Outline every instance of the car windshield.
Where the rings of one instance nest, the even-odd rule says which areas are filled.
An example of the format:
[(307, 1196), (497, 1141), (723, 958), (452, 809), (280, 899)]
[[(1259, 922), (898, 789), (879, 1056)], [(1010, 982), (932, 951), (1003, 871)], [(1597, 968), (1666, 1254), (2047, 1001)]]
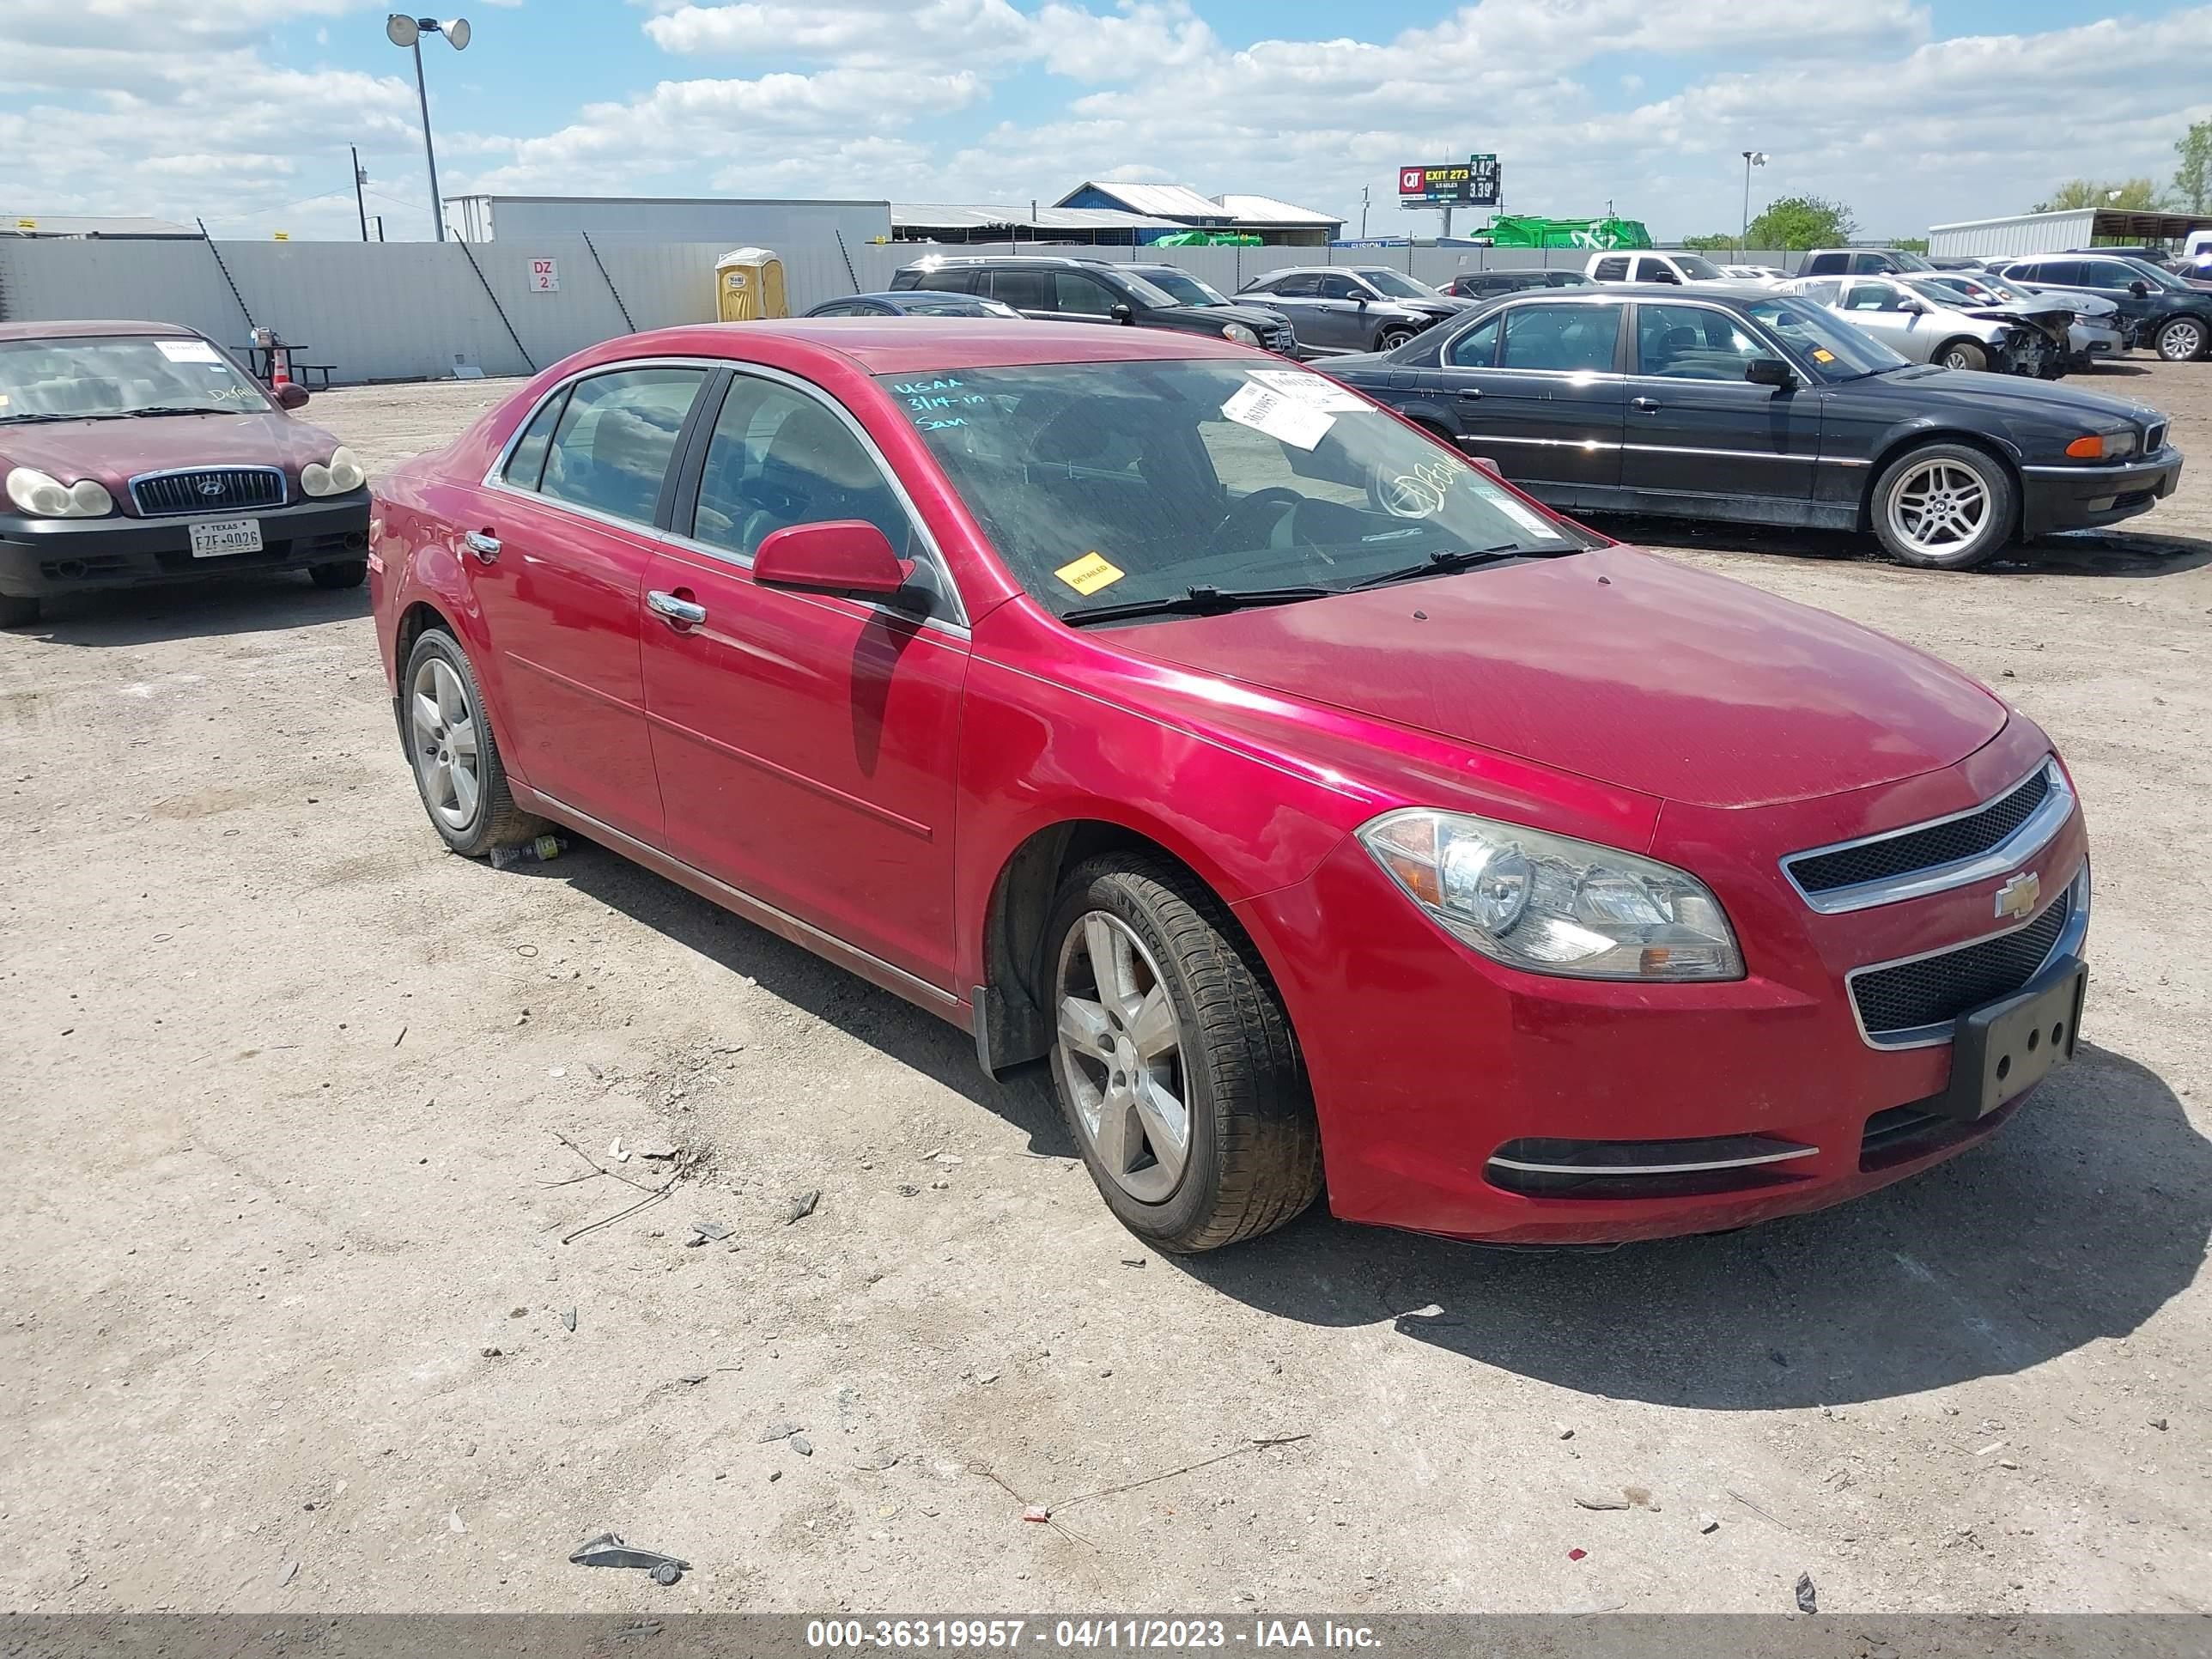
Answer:
[(1162, 270), (1150, 275), (1148, 279), (1152, 284), (1166, 293), (1177, 303), (1196, 306), (1220, 305), (1232, 303), (1224, 294), (1200, 280), (1180, 270)]
[(1683, 253), (1672, 256), (1676, 265), (1683, 276), (1692, 281), (1707, 281), (1725, 280), (1725, 275), (1718, 266), (1698, 255)]
[(148, 411), (230, 413), (266, 411), (272, 404), (258, 386), (239, 372), (209, 343), (198, 338), (118, 336), (0, 341), (0, 422), (46, 419), (118, 418)]
[(1437, 290), (1388, 267), (1359, 268), (1356, 274), (1384, 295), (1401, 299), (1432, 300), (1443, 297)]
[(1907, 366), (1908, 361), (1865, 331), (1839, 321), (1820, 307), (1796, 296), (1780, 295), (1756, 300), (1744, 307), (1745, 314), (1778, 335), (1824, 382), (1838, 383)]
[(1517, 553), (1553, 555), (1579, 550), (1595, 541), (1522, 501), (1486, 472), (1334, 382), (1303, 368), (1227, 361), (1167, 360), (967, 369), (878, 379), (916, 428), (1018, 581), (1055, 613), (1081, 623), (1085, 613), (1150, 603), (1189, 610), (1312, 597)]
[(1217, 303), (1212, 301), (1195, 301), (1170, 293), (1158, 284), (1132, 270), (1121, 270), (1115, 273), (1116, 280), (1124, 285), (1132, 297), (1149, 308), (1198, 303)]
[(1911, 251), (1893, 249), (1887, 251), (1890, 258), (1899, 270), (1917, 272), (1929, 272), (1938, 269), (1925, 258)]
[(1936, 305), (1947, 308), (1955, 308), (1962, 297), (1967, 297), (1960, 290), (1943, 283), (1925, 277), (1899, 279), (1901, 286)]

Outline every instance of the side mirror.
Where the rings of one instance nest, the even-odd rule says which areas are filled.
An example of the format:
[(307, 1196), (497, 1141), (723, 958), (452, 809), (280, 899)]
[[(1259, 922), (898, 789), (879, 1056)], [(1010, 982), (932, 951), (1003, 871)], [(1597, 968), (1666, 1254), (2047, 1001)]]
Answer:
[(2150, 291), (2149, 285), (2142, 279), (2137, 279), (2130, 283), (2129, 291), (2135, 297), (2139, 299), (2148, 297)]
[(1126, 325), (1133, 325), (1134, 314), (1132, 306), (1124, 301), (1117, 301), (1111, 306), (1109, 314), (1115, 323)]
[(880, 528), (862, 520), (845, 520), (794, 526), (771, 532), (759, 545), (751, 570), (755, 583), (769, 587), (888, 599), (905, 586), (912, 573), (911, 562), (897, 557)]
[(1743, 378), (1749, 382), (1784, 389), (1794, 387), (1798, 382), (1794, 368), (1783, 359), (1772, 357), (1761, 357), (1751, 360), (1746, 366)]
[(1364, 293), (1356, 293), (1353, 297), (1357, 307), (1361, 309), (1366, 309), (1370, 302), (1369, 296)]
[(288, 382), (274, 389), (274, 397), (278, 404), (288, 410), (302, 407), (309, 402), (310, 394), (306, 387), (295, 382)]

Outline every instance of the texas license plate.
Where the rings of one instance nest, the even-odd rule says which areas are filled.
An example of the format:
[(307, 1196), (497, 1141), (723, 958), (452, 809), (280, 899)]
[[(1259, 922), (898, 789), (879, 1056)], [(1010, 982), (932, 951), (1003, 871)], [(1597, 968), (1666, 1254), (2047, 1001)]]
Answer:
[(191, 551), (194, 558), (216, 557), (263, 550), (264, 544), (258, 519), (249, 518), (223, 520), (197, 521), (189, 526)]
[(2012, 1101), (2074, 1056), (2087, 972), (2078, 957), (2059, 957), (2023, 991), (1962, 1015), (1956, 1024), (1950, 1082), (1931, 1108), (1941, 1115), (1971, 1123)]

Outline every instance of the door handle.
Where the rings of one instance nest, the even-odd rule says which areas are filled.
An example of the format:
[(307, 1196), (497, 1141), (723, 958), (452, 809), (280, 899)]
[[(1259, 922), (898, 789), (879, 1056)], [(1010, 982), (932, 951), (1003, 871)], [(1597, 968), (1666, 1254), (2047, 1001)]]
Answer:
[(704, 606), (667, 592), (649, 591), (647, 595), (647, 606), (678, 629), (705, 623), (708, 615)]
[(1647, 397), (1638, 397), (1631, 400), (1631, 407), (1643, 413), (1656, 413), (1662, 407), (1660, 400)]
[(499, 538), (488, 533), (471, 532), (464, 536), (465, 546), (482, 562), (488, 565), (496, 562), (501, 551), (501, 544)]
[(1456, 397), (1462, 401), (1476, 401), (1483, 398), (1484, 393), (1481, 389), (1474, 387), (1462, 387), (1457, 391)]

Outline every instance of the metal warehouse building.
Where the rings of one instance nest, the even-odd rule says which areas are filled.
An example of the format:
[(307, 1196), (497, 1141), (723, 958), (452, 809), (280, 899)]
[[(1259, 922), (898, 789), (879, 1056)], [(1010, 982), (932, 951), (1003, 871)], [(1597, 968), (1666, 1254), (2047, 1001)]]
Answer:
[(830, 245), (841, 237), (848, 246), (890, 239), (892, 228), (888, 200), (599, 198), (478, 195), (444, 198), (448, 224), (462, 240), (475, 242), (583, 234), (604, 240), (643, 239), (668, 243), (757, 244), (772, 247)]
[(2212, 228), (2212, 216), (2116, 209), (2084, 209), (1957, 222), (1930, 227), (1929, 253), (1938, 258), (2059, 252), (2099, 245), (2180, 245), (2192, 230)]

